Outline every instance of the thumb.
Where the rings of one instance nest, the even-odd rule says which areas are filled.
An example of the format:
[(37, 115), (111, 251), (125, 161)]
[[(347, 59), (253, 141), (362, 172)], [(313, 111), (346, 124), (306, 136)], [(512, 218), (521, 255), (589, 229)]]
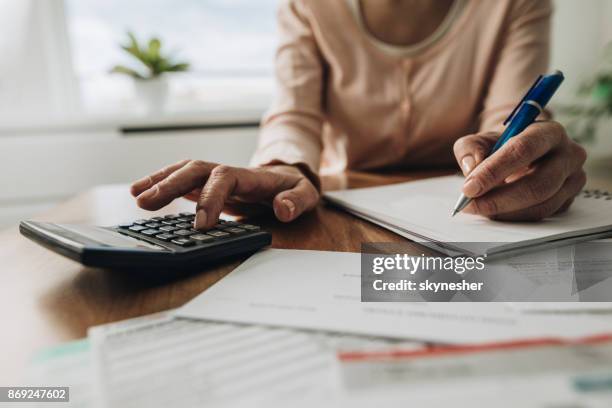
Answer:
[(479, 133), (462, 137), (456, 141), (453, 147), (455, 157), (464, 175), (467, 176), (471, 173), (473, 169), (485, 159), (499, 137), (500, 133), (489, 132), (487, 133)]
[(275, 196), (272, 203), (275, 215), (281, 222), (288, 222), (293, 220), (306, 211), (313, 209), (317, 204), (319, 200), (319, 192), (307, 178), (301, 178), (293, 188), (283, 191)]

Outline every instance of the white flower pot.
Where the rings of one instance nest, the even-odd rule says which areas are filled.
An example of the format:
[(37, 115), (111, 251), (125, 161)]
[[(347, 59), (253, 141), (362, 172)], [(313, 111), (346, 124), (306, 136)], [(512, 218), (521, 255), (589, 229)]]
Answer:
[(138, 99), (149, 113), (158, 113), (163, 111), (167, 102), (169, 91), (169, 85), (166, 76), (163, 75), (155, 78), (142, 80), (140, 79), (134, 79), (134, 85), (136, 96)]

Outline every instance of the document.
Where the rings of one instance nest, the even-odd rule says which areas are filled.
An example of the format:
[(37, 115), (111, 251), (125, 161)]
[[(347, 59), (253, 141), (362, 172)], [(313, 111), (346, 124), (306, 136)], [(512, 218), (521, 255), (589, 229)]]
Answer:
[[(94, 406), (93, 391), (92, 366), (90, 356), (90, 345), (87, 338), (44, 349), (34, 355), (27, 369), (26, 376), (26, 384), (21, 385), (53, 387), (69, 387), (69, 402), (63, 403), (50, 403), (56, 405), (68, 408), (79, 408), (90, 407)], [(24, 408), (41, 405), (36, 403), (19, 402), (12, 405), (18, 408)]]
[(96, 398), (102, 407), (204, 407), (208, 406), (221, 407), (248, 406), (247, 407), (291, 406), (301, 398), (325, 399), (326, 395), (336, 391), (338, 377), (335, 371), (337, 349), (358, 349), (370, 350), (393, 347), (415, 349), (425, 347), (415, 343), (401, 343), (369, 338), (255, 326), (176, 319), (166, 313), (93, 328), (89, 332), (95, 370)]
[(448, 407), (451, 400), (453, 407), (472, 407), (476, 406), (536, 408), (559, 407), (571, 407), (600, 408), (612, 406), (612, 338), (601, 337), (579, 342), (566, 344), (547, 342), (486, 344), (481, 346), (449, 349), (434, 349), (426, 351), (397, 351), (371, 353), (356, 351), (339, 354), (339, 374), (341, 378), (342, 390), (333, 401), (335, 406), (349, 407), (394, 406)]
[(267, 249), (256, 254), (219, 282), (175, 312), (176, 316), (214, 321), (257, 324), (315, 330), (454, 344), (460, 344), (515, 340), (538, 337), (572, 338), (610, 332), (609, 323), (596, 317), (521, 314), (505, 303), (361, 303), (360, 253), (348, 253), (296, 250)]
[[(538, 280), (547, 282), (549, 288), (553, 285), (564, 286), (561, 292), (572, 294), (573, 302), (557, 302), (547, 301), (547, 297), (534, 294), (534, 299), (543, 300), (539, 302), (517, 302), (511, 304), (515, 309), (533, 312), (548, 312), (561, 313), (565, 312), (578, 313), (596, 312), (602, 315), (608, 311), (606, 318), (612, 317), (612, 302), (602, 300), (610, 299), (612, 291), (612, 253), (606, 249), (612, 248), (612, 240), (607, 239), (594, 242), (582, 243), (567, 247), (556, 249), (557, 266), (554, 268), (554, 261), (551, 256), (548, 263), (551, 267), (547, 268), (538, 264), (538, 268), (533, 268), (533, 273), (526, 275)], [(545, 259), (539, 256), (536, 258), (527, 256), (523, 260)], [(549, 294), (553, 291), (547, 290)]]

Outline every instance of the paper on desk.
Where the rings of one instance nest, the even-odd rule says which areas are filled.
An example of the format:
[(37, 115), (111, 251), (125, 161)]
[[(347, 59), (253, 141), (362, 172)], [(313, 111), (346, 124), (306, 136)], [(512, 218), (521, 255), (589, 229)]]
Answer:
[[(34, 356), (28, 367), (26, 384), (19, 385), (42, 386), (49, 387), (54, 386), (69, 387), (69, 402), (56, 404), (68, 408), (81, 408), (93, 406), (92, 379), (92, 365), (90, 359), (90, 345), (87, 339), (77, 340), (42, 350)], [(40, 406), (40, 404), (19, 402), (13, 405), (19, 408), (26, 408), (32, 406)]]
[(473, 407), (476, 400), (479, 406), (512, 407), (609, 407), (612, 402), (612, 342), (610, 337), (599, 337), (566, 344), (548, 342), (487, 344), (482, 346), (421, 351), (363, 352), (359, 350), (340, 355), (339, 366), (343, 392), (336, 397), (336, 405), (349, 407), (379, 405), (394, 406), (445, 407), (453, 400), (453, 407)]
[(558, 337), (565, 338), (580, 337), (610, 331), (609, 324), (602, 320), (586, 316), (575, 317), (557, 316), (523, 315), (500, 303), (360, 303), (360, 254), (331, 252), (269, 249), (256, 254), (223, 279), (180, 309), (175, 312), (177, 316), (200, 319), (258, 324), (330, 331), (457, 344), (503, 341), (537, 337)]
[(161, 314), (155, 316), (96, 327), (89, 331), (96, 369), (97, 399), (102, 407), (144, 407), (148, 408), (174, 406), (187, 407), (265, 406), (270, 407), (273, 402), (285, 407), (304, 397), (323, 398), (336, 387), (338, 377), (335, 372), (335, 354), (338, 347), (348, 348), (405, 347), (417, 348), (423, 346), (412, 343), (399, 344), (376, 339), (325, 334), (283, 329), (178, 319)]
[(325, 197), (332, 202), (351, 211), (364, 214), (417, 236), (431, 240), (448, 243), (488, 243), (484, 249), (488, 250), (497, 247), (493, 243), (509, 244), (529, 240), (533, 243), (549, 241), (552, 237), (568, 239), (595, 233), (609, 234), (612, 223), (609, 201), (588, 198), (584, 195), (578, 195), (570, 211), (562, 217), (552, 217), (540, 223), (497, 223), (478, 216), (462, 213), (450, 218), (448, 207), (455, 199), (455, 191), (460, 191), (464, 181), (463, 177), (447, 176), (424, 180), (374, 187), (326, 192)]
[(517, 310), (533, 312), (554, 312), (558, 313), (569, 312), (594, 312), (601, 313), (608, 312), (612, 313), (612, 302), (598, 301), (595, 300), (608, 299), (612, 289), (612, 253), (605, 250), (606, 245), (612, 246), (612, 240), (608, 239), (587, 243), (583, 243), (556, 249), (558, 267), (551, 268), (539, 268), (533, 272), (536, 279), (543, 279), (553, 284), (562, 285), (568, 285), (566, 277), (570, 276), (569, 284), (572, 285), (569, 289), (576, 301), (562, 302), (550, 302), (543, 296), (541, 302), (521, 302), (511, 303), (512, 307)]
[[(353, 408), (379, 406), (417, 406), (423, 408), (446, 408), (451, 405), (457, 408), (471, 408), (475, 406), (503, 408), (540, 408), (561, 407), (606, 408), (612, 406), (612, 370), (593, 363), (594, 357), (603, 354), (598, 352), (573, 355), (569, 357), (578, 368), (552, 368), (555, 358), (567, 358), (562, 354), (546, 350), (539, 354), (531, 352), (509, 352), (494, 356), (474, 355), (444, 358), (426, 357), (417, 362), (404, 364), (404, 368), (394, 363), (384, 363), (376, 367), (343, 367), (340, 371), (352, 378), (353, 384), (347, 384), (343, 392), (327, 400), (331, 406)], [(303, 401), (305, 406), (312, 406), (314, 401)], [(537, 370), (538, 364), (543, 364), (544, 370)], [(603, 353), (606, 358), (609, 365), (609, 353)]]

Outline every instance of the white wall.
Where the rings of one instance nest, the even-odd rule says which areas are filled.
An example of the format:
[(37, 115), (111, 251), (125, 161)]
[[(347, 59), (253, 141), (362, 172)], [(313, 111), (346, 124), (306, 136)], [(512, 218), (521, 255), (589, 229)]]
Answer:
[(246, 165), (255, 146), (257, 129), (253, 128), (238, 129), (131, 134), (127, 136), (114, 131), (78, 132), (63, 132), (59, 134), (17, 134), (13, 136), (0, 135), (0, 187), (0, 226), (5, 226), (38, 212), (77, 192), (85, 190), (94, 185), (113, 183), (128, 183), (168, 164), (188, 157), (240, 166)]
[(606, 41), (612, 41), (612, 1), (608, 0), (603, 2), (605, 3), (603, 14), (602, 12), (602, 22), (604, 30), (603, 34)]
[(564, 84), (555, 98), (556, 102), (568, 102), (572, 100), (579, 85), (592, 71), (600, 57), (603, 46), (608, 41), (612, 40), (612, 0), (554, 0), (555, 11), (552, 34), (553, 43), (551, 61), (551, 69), (560, 69), (565, 73), (566, 79)]

